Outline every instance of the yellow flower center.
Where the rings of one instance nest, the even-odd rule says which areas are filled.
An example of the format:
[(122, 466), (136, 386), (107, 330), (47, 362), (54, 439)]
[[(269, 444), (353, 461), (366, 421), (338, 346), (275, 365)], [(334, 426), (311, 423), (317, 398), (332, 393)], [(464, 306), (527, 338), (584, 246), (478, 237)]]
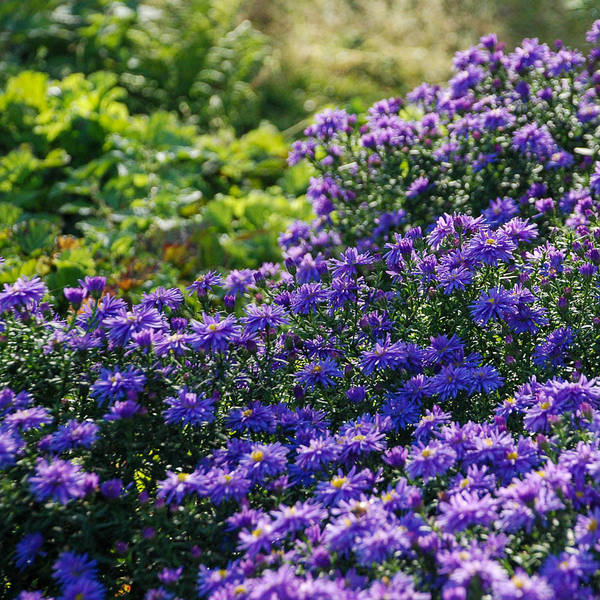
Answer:
[(250, 417), (252, 414), (252, 409), (247, 409), (243, 411), (242, 414), (245, 417)]
[(218, 328), (217, 324), (216, 324), (212, 323), (214, 324), (209, 324), (207, 328), (211, 331), (216, 331)]
[(341, 489), (346, 482), (348, 478), (344, 477), (335, 476), (331, 481), (331, 485), (335, 488), (337, 489)]
[(493, 445), (493, 441), (489, 438), (485, 438), (485, 442), (488, 447), (491, 447)]
[(228, 572), (224, 569), (220, 569), (218, 572), (219, 576), (222, 578), (226, 577), (227, 573)]
[(251, 459), (255, 462), (259, 462), (264, 458), (264, 454), (262, 451), (257, 449), (258, 450), (254, 450), (251, 454)]
[(518, 457), (518, 453), (515, 451), (511, 451), (507, 453), (507, 458), (510, 460), (516, 460)]
[(524, 586), (524, 580), (516, 576), (515, 576), (510, 580), (517, 589), (522, 589)]
[(496, 245), (496, 240), (492, 238), (488, 238), (485, 243), (487, 245), (492, 245), (490, 246)]
[(462, 488), (464, 488), (468, 486), (470, 482), (468, 478), (466, 478), (462, 480), (460, 486)]
[(507, 404), (512, 405), (515, 403), (515, 399), (514, 397), (510, 397), (505, 400), (505, 401)]
[(255, 537), (259, 537), (263, 533), (262, 529), (258, 528), (252, 531), (252, 536)]
[(359, 435), (354, 436), (353, 441), (362, 441), (367, 438), (363, 435), (361, 434), (357, 434)]
[(186, 482), (189, 477), (189, 474), (185, 473), (179, 473), (177, 476), (178, 480), (182, 482)]
[(237, 595), (243, 594), (247, 592), (247, 588), (241, 585), (239, 585), (234, 589), (234, 593)]
[(421, 453), (422, 457), (427, 458), (431, 456), (432, 452), (432, 450), (428, 448), (425, 448)]
[(322, 366), (320, 365), (315, 365), (313, 368), (313, 372), (316, 373), (320, 373), (322, 370)]
[(593, 532), (597, 530), (598, 528), (598, 523), (597, 519), (593, 518), (592, 518), (587, 526), (587, 530), (591, 532)]
[(227, 475), (224, 475), (224, 479), (226, 483), (228, 483), (233, 480), (233, 476), (229, 474), (225, 474)]
[(549, 409), (551, 405), (549, 401), (546, 401), (540, 404), (540, 408), (543, 410), (545, 410)]

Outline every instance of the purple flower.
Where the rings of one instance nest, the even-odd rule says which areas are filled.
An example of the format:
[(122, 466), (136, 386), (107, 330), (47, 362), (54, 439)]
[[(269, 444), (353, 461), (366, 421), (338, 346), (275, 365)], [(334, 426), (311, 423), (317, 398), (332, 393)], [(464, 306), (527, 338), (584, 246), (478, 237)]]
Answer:
[(459, 493), (452, 495), (448, 501), (440, 503), (439, 507), (440, 515), (437, 520), (441, 528), (446, 532), (453, 533), (463, 530), (472, 525), (476, 525), (489, 526), (497, 517), (495, 509), (496, 505), (496, 501), (488, 494), (480, 496), (477, 493), (464, 490)]
[(536, 122), (525, 125), (513, 133), (513, 145), (514, 149), (526, 155), (535, 159), (544, 161), (559, 149), (546, 125), (539, 126)]
[(44, 541), (43, 535), (39, 532), (35, 532), (24, 535), (17, 544), (15, 553), (16, 557), (15, 563), (20, 570), (21, 570), (32, 565), (37, 555), (42, 554), (40, 550)]
[(87, 294), (87, 290), (77, 287), (66, 287), (63, 289), (63, 293), (67, 301), (72, 304), (76, 309), (80, 306)]
[(598, 44), (600, 41), (600, 19), (595, 21), (594, 22), (590, 30), (586, 34), (586, 41), (591, 44)]
[(430, 389), (432, 394), (440, 396), (440, 400), (444, 401), (450, 398), (456, 398), (458, 392), (469, 388), (471, 379), (469, 370), (464, 367), (456, 367), (452, 365), (443, 366), (439, 373), (431, 378), (430, 383)]
[(430, 337), (430, 345), (425, 351), (425, 360), (429, 363), (444, 363), (463, 360), (464, 354), (464, 344), (460, 338), (453, 334), (449, 339), (446, 335), (441, 335), (434, 337)]
[(214, 413), (214, 401), (211, 397), (207, 399), (203, 394), (197, 394), (193, 392), (186, 387), (182, 387), (178, 392), (178, 396), (165, 398), (165, 403), (170, 407), (163, 414), (166, 423), (196, 426), (212, 422), (215, 418)]
[(18, 429), (22, 431), (27, 431), (40, 428), (42, 426), (50, 423), (54, 420), (45, 407), (34, 406), (36, 407), (25, 408), (17, 410), (5, 417), (4, 424), (13, 429)]
[(343, 192), (331, 177), (312, 177), (306, 195), (312, 202), (314, 211), (318, 217), (325, 217), (335, 210), (334, 200), (344, 197)]
[(555, 597), (554, 592), (546, 579), (537, 575), (529, 576), (523, 569), (517, 568), (514, 575), (510, 578), (502, 579), (498, 579), (492, 583), (493, 596), (499, 600), (553, 600)]
[(327, 299), (328, 295), (327, 291), (323, 288), (321, 283), (307, 283), (302, 285), (292, 294), (291, 307), (294, 312), (298, 314), (308, 314), (312, 312), (317, 312), (318, 305), (324, 303)]
[(320, 522), (327, 517), (327, 513), (318, 503), (304, 502), (299, 501), (291, 507), (284, 504), (280, 504), (277, 509), (271, 512), (273, 532), (281, 534), (293, 533), (297, 531), (302, 531), (312, 524)]
[(207, 493), (212, 502), (217, 505), (226, 500), (234, 500), (239, 501), (246, 496), (251, 486), (251, 481), (247, 478), (244, 470), (227, 471), (222, 469), (214, 469), (207, 474), (205, 484), (207, 489)]
[(39, 277), (29, 278), (23, 275), (12, 285), (5, 283), (3, 290), (0, 294), (0, 313), (16, 308), (22, 308), (30, 310), (36, 307), (48, 290), (46, 286)]
[(189, 292), (190, 295), (196, 293), (198, 297), (206, 296), (211, 289), (216, 286), (221, 285), (223, 281), (222, 276), (215, 271), (209, 271), (204, 274), (200, 275), (195, 281), (186, 288)]
[(351, 277), (357, 275), (359, 267), (369, 265), (376, 262), (375, 258), (371, 256), (368, 252), (363, 253), (359, 253), (356, 248), (350, 247), (345, 250), (340, 256), (340, 259), (331, 259), (330, 264), (333, 277)]
[(167, 478), (158, 482), (158, 487), (157, 498), (164, 498), (167, 504), (175, 503), (179, 504), (186, 495), (199, 490), (201, 486), (197, 472), (189, 473), (181, 472), (177, 473), (167, 469)]
[(121, 479), (115, 478), (116, 479), (111, 479), (104, 482), (100, 485), (100, 493), (105, 497), (111, 499), (115, 499), (121, 496), (123, 489), (123, 483)]
[(563, 327), (557, 329), (549, 334), (545, 341), (535, 347), (533, 354), (533, 363), (540, 367), (543, 367), (549, 364), (554, 367), (564, 365), (564, 360), (568, 349), (574, 340), (574, 334), (570, 327)]
[(239, 464), (241, 469), (245, 469), (246, 477), (256, 484), (263, 481), (265, 477), (273, 476), (282, 472), (285, 468), (287, 464), (286, 456), (288, 452), (287, 449), (278, 442), (271, 444), (253, 444), (250, 452), (242, 457)]
[(247, 288), (254, 284), (254, 280), (253, 271), (249, 269), (244, 269), (240, 270), (233, 270), (229, 272), (225, 280), (224, 285), (225, 290), (231, 295), (236, 296), (244, 294)]
[(234, 341), (239, 335), (241, 330), (234, 315), (228, 315), (223, 318), (219, 312), (213, 316), (203, 313), (201, 321), (191, 320), (191, 328), (193, 332), (189, 337), (189, 343), (196, 350), (201, 349), (209, 352), (218, 353), (226, 352), (230, 343)]
[(233, 409), (228, 416), (226, 420), (227, 426), (237, 431), (248, 431), (259, 432), (263, 431), (270, 432), (275, 429), (274, 415), (271, 409), (256, 401), (248, 407), (240, 409)]
[(443, 265), (436, 270), (436, 276), (440, 287), (446, 295), (452, 294), (455, 290), (464, 290), (473, 280), (473, 272), (469, 270), (466, 266), (462, 265), (453, 268)]
[(165, 568), (158, 574), (158, 578), (163, 584), (167, 585), (171, 585), (177, 582), (183, 572), (183, 567), (181, 566), (177, 568)]
[(47, 599), (41, 591), (21, 591), (15, 600), (54, 600), (52, 599)]
[(149, 329), (161, 330), (165, 328), (165, 324), (160, 313), (155, 307), (134, 306), (132, 311), (120, 313), (103, 319), (103, 326), (107, 329), (110, 340), (117, 345), (124, 346), (130, 339), (133, 333)]
[(523, 242), (530, 242), (537, 238), (538, 234), (537, 224), (530, 223), (528, 219), (524, 220), (518, 217), (515, 217), (501, 227), (501, 230), (516, 244)]
[(426, 410), (426, 415), (422, 417), (412, 435), (418, 440), (424, 440), (428, 439), (433, 431), (439, 426), (450, 421), (450, 414), (443, 412), (439, 405), (435, 404), (431, 410)]
[(365, 399), (366, 395), (366, 388), (363, 386), (351, 386), (346, 392), (346, 396), (349, 401), (357, 404), (361, 402)]
[(166, 288), (159, 286), (150, 293), (144, 294), (140, 306), (143, 308), (149, 308), (153, 307), (162, 312), (166, 306), (167, 307), (175, 311), (183, 304), (184, 298), (182, 292), (177, 288)]
[(488, 292), (482, 292), (479, 298), (470, 305), (471, 316), (475, 322), (481, 325), (487, 324), (490, 320), (505, 319), (514, 313), (517, 301), (513, 294), (501, 286), (489, 289)]
[(129, 400), (134, 400), (137, 395), (143, 391), (146, 383), (146, 378), (142, 371), (130, 365), (126, 370), (122, 371), (117, 366), (112, 369), (102, 368), (98, 378), (91, 388), (90, 394), (101, 404), (107, 401), (110, 403), (125, 398)]
[(501, 128), (505, 128), (514, 124), (516, 118), (505, 108), (495, 108), (487, 111), (483, 114), (483, 120), (482, 124), (484, 129), (493, 130)]
[(74, 419), (70, 419), (66, 424), (61, 426), (52, 436), (51, 447), (52, 451), (59, 453), (80, 446), (89, 448), (95, 443), (100, 429), (98, 425), (90, 420), (80, 422)]
[(113, 421), (130, 418), (144, 411), (141, 405), (132, 400), (127, 400), (125, 401), (116, 401), (113, 405), (109, 407), (109, 413), (103, 416), (106, 421)]
[(262, 332), (272, 328), (274, 329), (289, 322), (283, 309), (277, 305), (269, 304), (255, 305), (257, 304), (250, 304), (245, 307), (246, 316), (241, 319), (241, 322), (245, 324), (245, 329), (247, 333), (251, 333)]
[(308, 364), (301, 370), (295, 374), (296, 379), (306, 388), (314, 389), (317, 383), (325, 388), (334, 387), (338, 383), (333, 379), (343, 377), (343, 373), (335, 360), (329, 359)]
[(512, 258), (512, 254), (516, 247), (515, 243), (501, 229), (493, 232), (488, 230), (480, 230), (468, 243), (465, 250), (465, 254), (467, 258), (475, 263), (481, 263), (487, 265), (495, 265), (499, 262), (507, 262)]
[(71, 499), (83, 497), (86, 493), (86, 487), (85, 474), (78, 465), (70, 461), (55, 459), (49, 462), (44, 459), (38, 458), (35, 470), (35, 474), (29, 477), (32, 492), (40, 502), (50, 499), (66, 505)]
[(66, 585), (63, 590), (63, 593), (59, 600), (79, 600), (83, 599), (88, 600), (104, 600), (106, 596), (106, 591), (103, 585), (94, 580), (82, 578), (73, 583)]
[(414, 180), (409, 186), (405, 194), (407, 198), (415, 198), (421, 195), (427, 191), (431, 186), (429, 179), (425, 176), (421, 176)]
[(3, 469), (14, 464), (16, 460), (17, 455), (21, 453), (25, 445), (22, 439), (12, 430), (0, 430), (0, 469)]
[(476, 393), (483, 393), (488, 394), (498, 389), (503, 386), (504, 380), (503, 378), (493, 366), (488, 365), (484, 365), (471, 370), (470, 375), (471, 380), (469, 386), (469, 394)]
[(315, 141), (311, 139), (306, 140), (298, 140), (292, 143), (292, 147), (287, 160), (289, 166), (293, 166), (305, 158), (314, 158), (315, 154), (315, 150), (317, 145)]
[(377, 370), (404, 368), (411, 367), (415, 360), (419, 361), (420, 357), (410, 345), (400, 341), (392, 343), (388, 335), (385, 340), (377, 341), (373, 350), (362, 352), (360, 362), (361, 370), (365, 375), (369, 375)]
[(316, 471), (329, 464), (335, 460), (339, 456), (340, 449), (333, 438), (329, 436), (314, 438), (309, 440), (308, 445), (301, 445), (296, 450), (296, 459), (295, 464), (304, 471)]
[(361, 493), (370, 487), (373, 481), (373, 474), (367, 469), (356, 473), (356, 467), (353, 467), (346, 475), (339, 469), (337, 474), (329, 481), (320, 481), (317, 485), (314, 498), (326, 505), (336, 505), (343, 501), (359, 497)]
[(328, 108), (315, 115), (314, 123), (304, 130), (304, 134), (308, 137), (315, 137), (325, 141), (332, 139), (337, 133), (348, 133), (352, 130), (352, 126), (356, 120), (356, 116), (349, 114), (343, 109), (330, 109)]
[(577, 542), (580, 546), (585, 548), (594, 546), (600, 539), (600, 508), (596, 507), (592, 512), (586, 515), (581, 514), (577, 516), (577, 520), (574, 528), (575, 538)]
[(92, 297), (97, 299), (100, 298), (103, 292), (106, 285), (106, 278), (102, 276), (85, 276), (84, 280), (79, 280), (78, 282), (82, 288), (84, 288)]
[(434, 441), (427, 446), (420, 442), (413, 446), (407, 462), (406, 469), (407, 474), (413, 479), (417, 477), (423, 477), (425, 482), (437, 476), (445, 473), (449, 468), (453, 466), (457, 458), (456, 453), (453, 449), (440, 442)]
[(484, 210), (482, 214), (485, 216), (487, 222), (493, 227), (497, 227), (505, 223), (518, 214), (519, 210), (515, 201), (511, 198), (507, 197), (505, 198), (497, 198), (491, 201), (488, 209)]

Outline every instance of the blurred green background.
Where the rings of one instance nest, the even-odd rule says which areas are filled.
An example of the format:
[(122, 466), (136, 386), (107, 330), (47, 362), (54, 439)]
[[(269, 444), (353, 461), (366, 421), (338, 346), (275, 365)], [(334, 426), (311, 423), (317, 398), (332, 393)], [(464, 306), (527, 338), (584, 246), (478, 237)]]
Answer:
[(333, 103), (359, 111), (381, 97), (403, 94), (423, 80), (440, 84), (449, 77), (452, 53), (476, 42), (484, 33), (495, 32), (511, 48), (528, 36), (585, 48), (585, 32), (600, 15), (600, 0), (538, 0), (534, 2), (477, 0), (40, 0), (3, 0), (0, 6), (0, 255), (7, 259), (0, 269), (0, 284), (22, 274), (44, 273), (53, 289), (72, 284), (85, 273), (107, 273), (115, 291), (136, 296), (148, 286), (186, 283), (207, 267), (238, 268), (278, 260), (277, 236), (294, 218), (310, 219), (310, 209), (302, 196), (309, 174), (306, 166), (286, 167), (288, 144), (298, 137), (314, 112)]

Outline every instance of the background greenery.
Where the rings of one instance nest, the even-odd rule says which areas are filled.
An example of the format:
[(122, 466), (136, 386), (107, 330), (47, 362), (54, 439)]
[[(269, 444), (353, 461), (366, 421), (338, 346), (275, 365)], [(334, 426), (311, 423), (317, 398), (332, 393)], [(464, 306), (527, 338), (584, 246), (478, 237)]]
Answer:
[(600, 0), (539, 0), (535, 2), (476, 0), (201, 0), (6, 0), (0, 3), (0, 251), (7, 261), (0, 269), (0, 282), (13, 280), (20, 274), (45, 274), (52, 288), (73, 284), (85, 273), (108, 273), (114, 290), (137, 295), (143, 285), (186, 283), (208, 267), (237, 268), (279, 259), (276, 237), (294, 219), (310, 219), (310, 210), (302, 196), (310, 173), (307, 166), (286, 167), (288, 144), (301, 132), (313, 112), (327, 105), (340, 104), (359, 110), (380, 97), (403, 94), (422, 80), (441, 83), (449, 74), (451, 55), (493, 30), (511, 47), (528, 35), (584, 47), (584, 32), (600, 13)]

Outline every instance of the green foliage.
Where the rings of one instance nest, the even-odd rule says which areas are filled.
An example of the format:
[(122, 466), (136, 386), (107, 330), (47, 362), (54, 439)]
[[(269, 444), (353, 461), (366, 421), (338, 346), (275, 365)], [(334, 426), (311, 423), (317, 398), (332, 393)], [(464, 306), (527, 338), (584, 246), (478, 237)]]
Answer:
[[(203, 135), (195, 125), (183, 123), (175, 113), (158, 110), (151, 115), (131, 115), (125, 101), (127, 92), (117, 85), (114, 73), (72, 74), (57, 81), (40, 72), (24, 71), (9, 80), (0, 96), (0, 143), (4, 152), (0, 160), (0, 210), (4, 229), (0, 238), (0, 254), (8, 258), (9, 266), (45, 255), (34, 271), (42, 274), (51, 270), (55, 288), (74, 283), (84, 272), (114, 272), (116, 282), (123, 278), (125, 291), (161, 272), (170, 283), (193, 277), (200, 270), (210, 266), (237, 267), (278, 260), (277, 237), (293, 218), (309, 217), (305, 203), (286, 197), (299, 192), (305, 184), (307, 172), (301, 168), (286, 172), (287, 143), (279, 131), (266, 123), (238, 138), (230, 128)], [(85, 241), (59, 239), (59, 234), (85, 236)]]
[(268, 39), (240, 17), (241, 0), (129, 0), (122, 2), (110, 0), (27, 0), (6, 0), (0, 4), (0, 18), (4, 33), (0, 40), (0, 48), (4, 57), (4, 71), (16, 73), (24, 67), (42, 71), (57, 79), (76, 72), (88, 74), (104, 70), (114, 73), (118, 84), (128, 92), (124, 99), (132, 112), (152, 113), (156, 109), (176, 110), (186, 117), (193, 117), (203, 126), (220, 127), (228, 123), (239, 129), (248, 129), (257, 124), (259, 99), (254, 84), (264, 66), (269, 50)]

